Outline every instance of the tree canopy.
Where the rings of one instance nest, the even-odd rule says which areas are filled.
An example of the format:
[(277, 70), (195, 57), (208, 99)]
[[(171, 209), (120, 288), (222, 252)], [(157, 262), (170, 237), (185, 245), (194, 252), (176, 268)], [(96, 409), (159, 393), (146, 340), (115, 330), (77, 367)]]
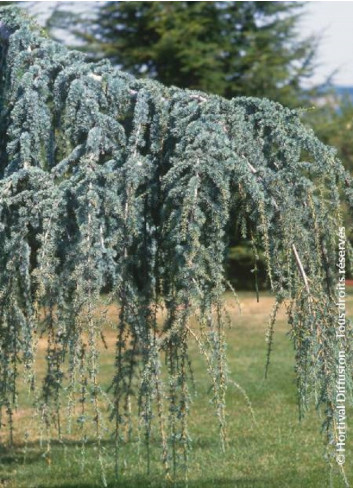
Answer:
[[(331, 455), (338, 438), (336, 403), (339, 349), (345, 352), (348, 373), (353, 371), (352, 327), (346, 320), (347, 333), (339, 342), (336, 337), (337, 313), (337, 234), (341, 221), (340, 198), (353, 208), (353, 184), (332, 149), (324, 145), (301, 122), (297, 112), (265, 99), (239, 97), (231, 100), (197, 91), (168, 87), (150, 80), (137, 79), (112, 67), (108, 60), (90, 64), (82, 53), (71, 51), (49, 39), (30, 21), (13, 8), (0, 9), (1, 86), (0, 91), (0, 400), (1, 412), (7, 416), (11, 440), (21, 364), (50, 441), (53, 426), (63, 436), (61, 410), (63, 394), (71, 415), (82, 427), (83, 444), (87, 439), (89, 426), (99, 450), (107, 428), (104, 424), (102, 406), (110, 409), (117, 459), (123, 447), (123, 428), (137, 420), (149, 467), (149, 443), (156, 432), (161, 445), (161, 459), (167, 473), (179, 466), (186, 471), (190, 444), (188, 413), (191, 400), (189, 343), (194, 341), (206, 361), (215, 411), (219, 421), (221, 446), (225, 446), (225, 393), (232, 380), (226, 361), (225, 326), (228, 322), (222, 296), (225, 290), (224, 262), (230, 228), (239, 226), (243, 235), (252, 238), (255, 258), (259, 248), (264, 252), (268, 277), (276, 302), (268, 333), (270, 353), (277, 310), (280, 304), (286, 304), (290, 336), (293, 342), (300, 414), (313, 402), (325, 412), (323, 423)], [(119, 317), (112, 322), (117, 336), (115, 370), (109, 393), (97, 382), (100, 362), (97, 346), (107, 321), (97, 313), (103, 300), (119, 303)], [(46, 374), (40, 386), (33, 366), (39, 339), (43, 337), (47, 344)], [(352, 378), (347, 374), (347, 400), (352, 398)]]
[[(89, 53), (91, 59), (109, 58), (112, 63), (137, 76), (155, 79), (168, 85), (204, 90), (228, 97), (241, 95), (267, 97), (292, 107), (309, 107), (303, 118), (326, 144), (336, 147), (345, 167), (352, 171), (351, 117), (350, 100), (340, 100), (329, 87), (304, 88), (306, 83), (315, 70), (316, 49), (320, 39), (313, 36), (305, 40), (301, 39), (299, 32), (299, 21), (304, 12), (302, 2), (147, 2), (101, 2), (89, 15), (85, 12), (75, 16), (59, 4), (48, 22), (52, 35), (59, 26), (79, 37), (81, 50)], [(241, 239), (239, 232), (235, 231), (229, 250), (228, 271), (229, 279), (233, 284), (252, 289), (252, 273), (244, 270), (252, 258), (251, 244), (246, 240)], [(263, 262), (260, 257), (259, 264), (259, 285), (266, 287)], [(240, 280), (234, 272), (235, 269), (244, 269)], [(346, 217), (347, 228), (352, 222)]]

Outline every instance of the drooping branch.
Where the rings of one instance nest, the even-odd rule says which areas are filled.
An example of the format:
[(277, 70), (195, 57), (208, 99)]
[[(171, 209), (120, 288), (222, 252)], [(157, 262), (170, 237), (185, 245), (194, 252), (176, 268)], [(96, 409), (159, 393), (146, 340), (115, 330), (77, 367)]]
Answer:
[(292, 247), (295, 258), (297, 264), (304, 283), (306, 291), (307, 291), (308, 295), (309, 297), (310, 295), (310, 290), (309, 286), (308, 279), (303, 266), (296, 248), (295, 244), (293, 244)]

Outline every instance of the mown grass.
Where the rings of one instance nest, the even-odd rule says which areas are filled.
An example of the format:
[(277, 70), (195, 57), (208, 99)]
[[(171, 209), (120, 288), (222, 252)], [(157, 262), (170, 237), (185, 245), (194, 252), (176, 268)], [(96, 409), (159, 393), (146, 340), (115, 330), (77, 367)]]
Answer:
[[(190, 415), (190, 432), (192, 440), (188, 477), (188, 486), (196, 487), (343, 487), (343, 482), (336, 465), (331, 472), (324, 458), (325, 449), (320, 430), (321, 421), (317, 412), (312, 409), (303, 421), (299, 422), (293, 363), (293, 349), (286, 333), (288, 329), (283, 310), (280, 315), (276, 330), (268, 379), (264, 380), (264, 368), (266, 356), (265, 333), (273, 300), (270, 296), (262, 296), (258, 305), (253, 294), (243, 293), (240, 297), (242, 305), (242, 315), (238, 313), (237, 307), (229, 302), (233, 325), (228, 332), (228, 353), (231, 375), (245, 390), (251, 402), (256, 420), (255, 424), (243, 395), (237, 389), (230, 387), (227, 394), (228, 430), (228, 448), (224, 454), (220, 448), (216, 419), (209, 401), (208, 391), (210, 386), (203, 361), (194, 348), (193, 363), (197, 391)], [(15, 446), (10, 449), (2, 446), (0, 456), (0, 487), (103, 487), (102, 472), (98, 459), (98, 447), (86, 443), (84, 458), (81, 443), (72, 437), (61, 442), (53, 442), (50, 454), (46, 453), (46, 444), (41, 447), (38, 440), (32, 441), (36, 421), (24, 394), (22, 409), (16, 415)], [(184, 487), (186, 482), (181, 473), (173, 480), (166, 480), (160, 465), (160, 455), (158, 439), (153, 440), (150, 474), (146, 474), (146, 453), (143, 446), (134, 441), (121, 451), (119, 479), (115, 478), (114, 457), (114, 445), (108, 435), (100, 448), (104, 454), (104, 472), (107, 485), (111, 487), (164, 487), (169, 486)], [(107, 386), (112, 373), (113, 349), (109, 348), (103, 355), (102, 380)], [(353, 444), (348, 432), (345, 470), (349, 479), (353, 480)], [(352, 289), (347, 302), (347, 310), (352, 312), (353, 296)], [(352, 428), (353, 412), (348, 409), (348, 428)], [(113, 346), (114, 338), (108, 334), (108, 344)], [(24, 444), (24, 434), (26, 430), (31, 436)]]

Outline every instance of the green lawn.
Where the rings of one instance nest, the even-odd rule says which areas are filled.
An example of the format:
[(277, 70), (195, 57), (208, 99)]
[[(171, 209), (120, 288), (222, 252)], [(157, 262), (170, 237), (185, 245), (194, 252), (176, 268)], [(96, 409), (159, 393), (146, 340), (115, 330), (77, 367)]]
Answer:
[[(287, 328), (282, 311), (275, 335), (273, 355), (268, 379), (264, 381), (264, 368), (266, 355), (265, 334), (272, 299), (264, 294), (258, 305), (253, 294), (244, 293), (240, 295), (243, 310), (240, 316), (235, 305), (230, 308), (234, 326), (228, 331), (228, 354), (232, 376), (246, 391), (251, 401), (256, 419), (255, 425), (242, 394), (230, 387), (227, 396), (229, 446), (225, 453), (221, 452), (217, 430), (217, 422), (208, 398), (209, 383), (203, 361), (195, 351), (194, 367), (197, 393), (193, 405), (190, 418), (190, 432), (192, 439), (188, 485), (195, 487), (343, 487), (343, 481), (335, 465), (332, 470), (330, 482), (330, 469), (324, 458), (324, 446), (320, 431), (321, 422), (316, 411), (310, 411), (303, 422), (298, 421), (297, 402), (293, 366), (293, 353), (291, 344), (286, 334)], [(61, 443), (53, 444), (51, 454), (47, 457), (45, 446), (41, 448), (38, 441), (25, 444), (23, 432), (30, 431), (36, 423), (28, 404), (24, 403), (24, 408), (16, 414), (15, 449), (0, 449), (0, 487), (102, 487), (102, 472), (99, 464), (97, 446), (86, 444), (84, 460), (81, 444), (72, 438)], [(159, 463), (158, 439), (153, 446), (151, 472), (146, 476), (145, 449), (135, 441), (125, 447), (122, 453), (120, 477), (116, 480), (114, 474), (114, 447), (108, 436), (101, 445), (104, 452), (106, 482), (112, 487), (150, 487), (185, 486), (185, 481), (181, 475), (175, 480), (166, 480)], [(345, 468), (349, 479), (353, 480), (353, 440), (348, 436)], [(105, 378), (110, 374), (114, 351), (109, 349), (105, 354), (102, 374)], [(348, 429), (353, 427), (353, 410), (348, 410)], [(347, 302), (347, 310), (352, 312), (353, 298), (352, 292)]]

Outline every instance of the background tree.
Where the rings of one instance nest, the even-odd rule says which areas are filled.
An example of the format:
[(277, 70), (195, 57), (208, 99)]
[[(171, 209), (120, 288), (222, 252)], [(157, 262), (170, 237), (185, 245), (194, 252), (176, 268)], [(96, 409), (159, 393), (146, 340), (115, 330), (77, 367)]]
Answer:
[(291, 106), (305, 103), (302, 99), (302, 81), (312, 74), (317, 39), (312, 37), (305, 40), (298, 40), (297, 26), (303, 4), (296, 2), (255, 2), (251, 1), (211, 2), (139, 2), (104, 2), (98, 6), (96, 19), (81, 16), (77, 27), (72, 26), (72, 15), (58, 10), (57, 15), (51, 18), (49, 25), (70, 27), (83, 44), (82, 48), (94, 58), (108, 58), (116, 65), (135, 75), (153, 78), (169, 86), (173, 85), (183, 88), (198, 89), (224, 96), (228, 98), (241, 95), (264, 96)]
[(309, 111), (307, 115), (308, 122), (313, 126), (324, 142), (337, 148), (339, 156), (349, 171), (353, 173), (353, 140), (352, 136), (353, 128), (353, 100), (350, 93), (341, 94), (332, 89), (328, 89), (326, 93), (318, 94), (312, 101), (317, 104), (314, 111)]

